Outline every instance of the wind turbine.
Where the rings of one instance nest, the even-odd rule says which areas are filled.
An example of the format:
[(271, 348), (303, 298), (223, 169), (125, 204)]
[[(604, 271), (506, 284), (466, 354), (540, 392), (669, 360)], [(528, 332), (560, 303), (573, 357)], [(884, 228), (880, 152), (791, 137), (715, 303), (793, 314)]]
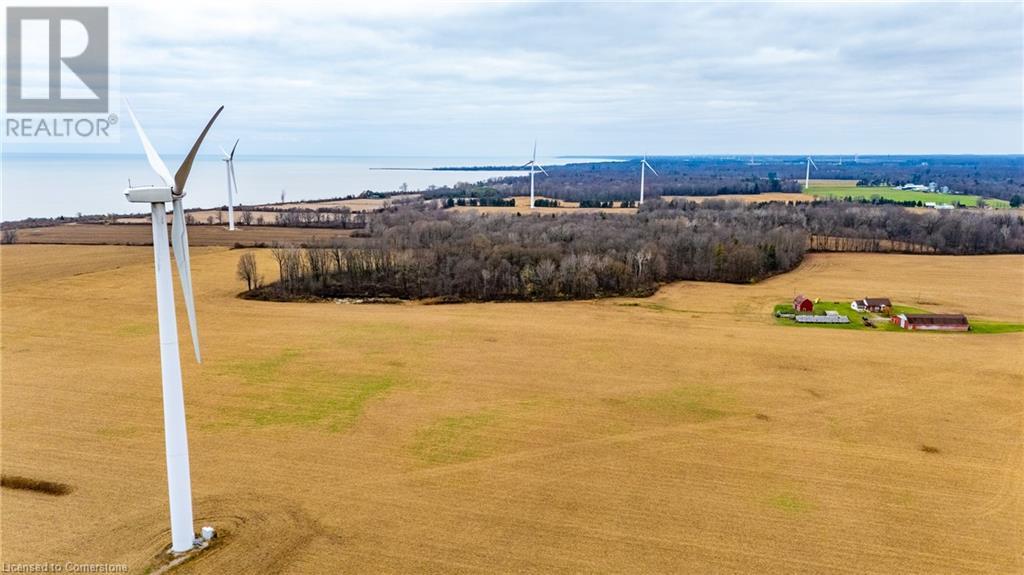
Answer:
[(534, 175), (536, 170), (538, 170), (546, 175), (548, 175), (544, 169), (536, 163), (536, 151), (537, 143), (535, 139), (532, 160), (520, 167), (523, 168), (529, 166), (530, 168), (530, 207), (532, 210), (535, 206), (535, 194)]
[(650, 169), (654, 175), (658, 176), (657, 172), (649, 164), (646, 159), (646, 155), (645, 154), (641, 162), (640, 194), (639, 205), (642, 205), (644, 200), (645, 172), (646, 169)]
[(220, 148), (224, 156), (223, 160), (226, 166), (228, 190), (228, 208), (229, 230), (234, 232), (235, 228), (233, 202), (233, 193), (237, 193), (237, 183), (234, 172), (233, 165), (233, 157), (239, 140), (236, 141), (229, 154), (223, 147)]
[(166, 222), (166, 203), (172, 203), (173, 215), (171, 238), (197, 362), (201, 363), (192, 288), (186, 223), (181, 201), (185, 194), (185, 185), (197, 153), (208, 131), (223, 109), (222, 105), (213, 115), (173, 177), (144, 132), (129, 103), (128, 111), (144, 148), (149, 164), (163, 182), (161, 187), (130, 187), (124, 191), (127, 201), (151, 204), (162, 381), (166, 457), (172, 542), (171, 550), (178, 553), (193, 549), (195, 542), (192, 507), (187, 434), (175, 307)]
[(816, 169), (818, 168), (809, 155), (807, 158), (807, 163), (805, 179), (805, 190), (809, 188), (809, 177), (812, 165)]

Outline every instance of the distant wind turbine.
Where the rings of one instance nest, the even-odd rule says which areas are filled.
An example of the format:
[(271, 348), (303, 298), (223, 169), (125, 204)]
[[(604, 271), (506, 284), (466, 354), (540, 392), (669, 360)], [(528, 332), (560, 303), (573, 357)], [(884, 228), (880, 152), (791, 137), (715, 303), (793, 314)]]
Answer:
[(228, 196), (228, 208), (229, 230), (234, 232), (235, 228), (233, 201), (233, 194), (237, 192), (237, 183), (233, 167), (233, 157), (239, 141), (237, 139), (229, 154), (223, 147), (220, 148), (224, 156), (223, 160), (226, 164)]
[(812, 165), (816, 171), (817, 167), (809, 155), (807, 158), (807, 163), (805, 179), (805, 189), (809, 188), (809, 177)]
[(535, 171), (538, 170), (546, 175), (548, 175), (544, 169), (536, 163), (536, 153), (537, 143), (535, 139), (532, 159), (520, 168), (530, 167), (530, 207), (532, 210), (535, 206), (535, 186), (534, 181)]
[(645, 170), (648, 169), (656, 176), (659, 174), (649, 164), (646, 159), (646, 155), (645, 154), (641, 162), (640, 194), (639, 205), (642, 205), (644, 200), (645, 174)]
[(172, 552), (183, 552), (193, 549), (196, 541), (194, 533), (188, 446), (178, 336), (166, 220), (166, 203), (171, 202), (173, 211), (171, 238), (197, 362), (201, 362), (191, 279), (188, 238), (182, 199), (185, 195), (185, 187), (193, 162), (208, 131), (222, 110), (223, 105), (214, 113), (173, 177), (144, 132), (129, 103), (128, 111), (144, 148), (149, 164), (163, 182), (163, 187), (130, 187), (124, 192), (128, 201), (151, 204), (153, 242), (155, 259), (157, 306), (160, 345), (165, 441), (172, 543)]

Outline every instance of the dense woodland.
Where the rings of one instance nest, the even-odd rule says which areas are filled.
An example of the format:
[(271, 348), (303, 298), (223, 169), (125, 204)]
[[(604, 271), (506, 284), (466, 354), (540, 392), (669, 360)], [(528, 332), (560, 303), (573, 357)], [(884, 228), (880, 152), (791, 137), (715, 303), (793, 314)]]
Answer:
[[(247, 297), (274, 299), (351, 297), (461, 300), (549, 300), (649, 294), (660, 284), (681, 279), (747, 283), (792, 269), (800, 263), (814, 236), (821, 247), (849, 245), (858, 251), (902, 251), (949, 254), (1024, 253), (1024, 217), (1008, 212), (965, 211), (916, 213), (894, 206), (875, 206), (828, 202), (793, 206), (715, 201), (699, 202), (646, 202), (636, 217), (596, 214), (529, 216), (451, 212), (426, 205), (394, 207), (369, 218), (368, 237), (356, 245), (277, 246), (273, 251), (282, 281), (248, 291)], [(821, 242), (819, 238), (843, 238), (843, 243)]]

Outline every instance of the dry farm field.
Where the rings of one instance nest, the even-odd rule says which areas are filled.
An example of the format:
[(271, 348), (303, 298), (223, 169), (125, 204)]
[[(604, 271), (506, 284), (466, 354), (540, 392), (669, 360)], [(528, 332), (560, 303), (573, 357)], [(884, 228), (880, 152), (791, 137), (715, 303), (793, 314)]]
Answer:
[[(239, 250), (203, 246), (191, 252), (204, 364), (196, 365), (182, 344), (197, 526), (212, 523), (224, 536), (213, 548), (178, 570), (183, 573), (551, 572), (1018, 573), (1024, 570), (1024, 377), (1024, 333), (982, 335), (795, 329), (774, 325), (771, 306), (798, 293), (835, 299), (882, 296), (937, 311), (954, 311), (985, 319), (1024, 322), (1024, 256), (810, 255), (797, 271), (751, 286), (685, 282), (666, 286), (651, 298), (545, 303), (438, 305), (361, 305), (256, 302), (234, 297), (243, 287), (234, 277)], [(2, 474), (67, 484), (65, 496), (3, 488), (0, 547), (4, 563), (54, 561), (127, 563), (140, 574), (169, 541), (152, 252), (147, 247), (15, 245), (0, 248)], [(255, 251), (270, 280), (274, 267), (268, 250)]]
[[(282, 210), (315, 210), (323, 208), (348, 208), (354, 213), (375, 211), (391, 205), (398, 201), (411, 201), (421, 197), (421, 194), (397, 194), (387, 198), (351, 198), (336, 200), (311, 200), (295, 202), (264, 204), (251, 206), (239, 205), (235, 208), (236, 223), (240, 223), (244, 213), (249, 212), (254, 222), (261, 217), (264, 224), (269, 225), (277, 224), (277, 219)], [(200, 209), (186, 212), (197, 223), (226, 224), (228, 217), (227, 208), (221, 209)], [(134, 224), (149, 223), (149, 216), (131, 216), (118, 218), (116, 223)]]
[(814, 201), (815, 197), (798, 193), (773, 193), (769, 192), (758, 194), (731, 194), (711, 196), (678, 196), (666, 195), (661, 198), (667, 201), (678, 200), (701, 202), (708, 200), (715, 200), (734, 201), (746, 203), (773, 202), (809, 202)]
[[(234, 231), (229, 231), (226, 226), (214, 225), (192, 225), (187, 229), (191, 246), (233, 246), (237, 244), (248, 246), (278, 242), (284, 244), (294, 244), (316, 240), (326, 242), (351, 237), (352, 230), (316, 228), (258, 226), (240, 226)], [(75, 224), (20, 229), (17, 233), (17, 243), (48, 244), (104, 244), (141, 245), (152, 244), (152, 227), (147, 224)]]

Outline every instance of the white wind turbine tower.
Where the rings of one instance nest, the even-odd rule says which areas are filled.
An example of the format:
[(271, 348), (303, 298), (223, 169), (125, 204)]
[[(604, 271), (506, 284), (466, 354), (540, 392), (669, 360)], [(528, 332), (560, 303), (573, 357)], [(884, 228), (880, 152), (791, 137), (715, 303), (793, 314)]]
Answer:
[(656, 176), (658, 176), (657, 172), (649, 164), (646, 159), (646, 155), (645, 154), (641, 162), (640, 194), (639, 205), (642, 205), (644, 200), (645, 174), (645, 170), (648, 169)]
[(809, 177), (812, 165), (816, 169), (818, 168), (809, 155), (807, 158), (807, 163), (805, 179), (805, 190), (809, 188)]
[(130, 202), (151, 204), (153, 241), (155, 260), (157, 305), (160, 343), (166, 457), (172, 542), (172, 552), (190, 551), (195, 544), (186, 424), (172, 276), (166, 222), (166, 203), (173, 203), (173, 217), (171, 237), (197, 362), (201, 362), (192, 289), (187, 232), (184, 212), (181, 201), (185, 194), (185, 185), (196, 155), (208, 131), (222, 110), (222, 105), (213, 115), (173, 177), (145, 134), (129, 104), (128, 111), (144, 148), (149, 164), (163, 182), (163, 187), (129, 187), (124, 193)]
[(536, 163), (536, 151), (537, 143), (535, 139), (532, 159), (520, 168), (530, 166), (530, 207), (532, 210), (535, 206), (535, 190), (534, 179), (535, 171), (538, 170), (546, 175), (548, 175), (544, 169)]
[(224, 156), (223, 160), (226, 166), (228, 190), (228, 208), (229, 230), (234, 232), (235, 228), (233, 201), (233, 194), (238, 192), (237, 187), (237, 183), (233, 167), (233, 157), (239, 140), (237, 139), (229, 154), (223, 147), (220, 148)]

